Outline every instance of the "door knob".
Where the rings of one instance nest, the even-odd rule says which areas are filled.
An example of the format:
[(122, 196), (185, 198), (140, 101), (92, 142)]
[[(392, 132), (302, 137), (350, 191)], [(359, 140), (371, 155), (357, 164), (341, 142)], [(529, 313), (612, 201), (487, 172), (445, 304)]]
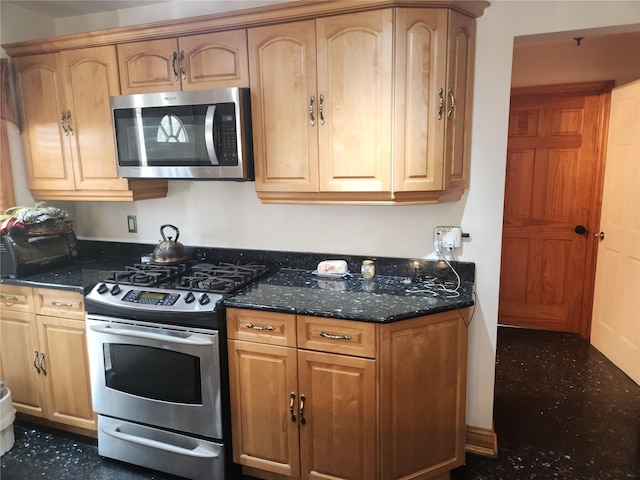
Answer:
[(579, 235), (583, 235), (587, 233), (587, 230), (585, 226), (581, 225), (577, 225), (574, 229), (575, 233)]
[(601, 231), (599, 233), (595, 233), (594, 236), (596, 238), (600, 240), (600, 241), (604, 240), (605, 236), (605, 233)]

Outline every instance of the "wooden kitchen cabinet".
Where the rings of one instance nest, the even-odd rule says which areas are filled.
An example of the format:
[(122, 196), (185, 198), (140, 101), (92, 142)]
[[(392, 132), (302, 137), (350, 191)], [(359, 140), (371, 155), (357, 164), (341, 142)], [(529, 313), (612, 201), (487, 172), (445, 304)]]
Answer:
[(256, 190), (263, 201), (331, 200), (354, 194), (391, 191), (392, 44), (393, 14), (391, 9), (375, 11), (334, 16), (307, 21), (248, 29), (248, 36), (256, 169)]
[(108, 96), (119, 94), (117, 62), (114, 46), (99, 47), (70, 50), (56, 53), (19, 57), (14, 59), (18, 97), (24, 125), (23, 138), (28, 184), (33, 197), (39, 200), (112, 200), (119, 201), (166, 197), (167, 186), (165, 181), (140, 182), (117, 177), (116, 156)]
[(466, 390), (467, 310), (446, 312), (388, 324), (380, 324), (230, 308), (227, 312), (232, 429), (234, 461), (242, 465), (245, 474), (268, 480), (292, 478), (309, 479), (374, 479), (378, 480), (448, 478), (448, 472), (464, 462)]
[(235, 87), (249, 87), (246, 28), (229, 31), (129, 43), (117, 44), (117, 50), (122, 94), (128, 94)]
[[(85, 331), (83, 298), (80, 293), (54, 289), (45, 289), (22, 287), (0, 284), (2, 308), (0, 347), (0, 375), (11, 389), (14, 406), (18, 412), (43, 418), (63, 425), (96, 431), (95, 415), (92, 409)], [(29, 311), (24, 311), (27, 304)]]
[[(227, 315), (229, 327), (229, 353), (234, 461), (249, 468), (246, 473), (259, 477), (265, 471), (292, 478), (355, 478), (366, 480), (376, 478), (375, 456), (376, 422), (375, 360), (325, 352), (324, 346), (318, 351), (302, 350), (299, 343), (301, 331), (316, 319), (284, 314), (229, 309)], [(348, 335), (353, 331), (372, 330), (365, 335), (373, 353), (375, 341), (373, 326), (354, 322), (323, 319), (321, 329), (331, 329), (326, 335)], [(285, 342), (278, 341), (278, 337), (268, 333), (278, 330), (278, 324), (286, 324), (289, 334)], [(326, 350), (333, 351), (340, 340), (321, 337), (319, 344), (330, 345)], [(298, 325), (298, 348), (294, 347)]]
[(253, 28), (248, 31), (249, 63), (252, 100), (257, 193), (263, 202), (284, 203), (432, 203), (460, 198), (469, 181), (470, 114), (475, 26), (475, 19), (445, 8), (397, 8), (331, 16), (310, 21)]

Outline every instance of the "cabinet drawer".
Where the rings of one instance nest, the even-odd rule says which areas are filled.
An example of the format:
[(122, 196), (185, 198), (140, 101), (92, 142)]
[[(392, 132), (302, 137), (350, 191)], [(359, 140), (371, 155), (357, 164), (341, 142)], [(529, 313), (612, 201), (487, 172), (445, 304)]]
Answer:
[(285, 346), (296, 347), (296, 330), (295, 326), (296, 316), (289, 314), (251, 310), (230, 308), (226, 310), (228, 337), (234, 339)]
[(15, 312), (34, 313), (34, 308), (33, 293), (32, 288), (5, 284), (0, 284), (0, 309)]
[(372, 358), (376, 357), (376, 325), (371, 323), (334, 319), (319, 317), (298, 316), (297, 328), (298, 348)]
[(83, 297), (81, 293), (72, 291), (53, 289), (34, 289), (35, 293), (35, 306), (37, 314), (74, 319), (84, 319), (85, 315)]

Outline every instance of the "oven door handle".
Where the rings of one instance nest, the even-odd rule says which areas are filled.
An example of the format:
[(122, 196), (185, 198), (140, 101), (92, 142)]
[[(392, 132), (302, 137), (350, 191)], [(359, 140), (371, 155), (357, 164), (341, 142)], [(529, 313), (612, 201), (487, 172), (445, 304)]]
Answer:
[(101, 428), (102, 432), (117, 439), (132, 443), (138, 444), (144, 446), (182, 455), (200, 458), (218, 458), (219, 455), (206, 449), (200, 445), (193, 449), (189, 449), (176, 446), (155, 440), (121, 432), (116, 426), (102, 426)]
[(123, 327), (117, 328), (107, 326), (91, 325), (90, 329), (98, 333), (113, 335), (118, 335), (151, 340), (159, 340), (178, 344), (204, 346), (213, 344), (212, 340), (207, 338), (202, 338), (191, 335), (187, 337), (180, 337), (169, 335), (154, 333), (132, 329), (122, 328)]

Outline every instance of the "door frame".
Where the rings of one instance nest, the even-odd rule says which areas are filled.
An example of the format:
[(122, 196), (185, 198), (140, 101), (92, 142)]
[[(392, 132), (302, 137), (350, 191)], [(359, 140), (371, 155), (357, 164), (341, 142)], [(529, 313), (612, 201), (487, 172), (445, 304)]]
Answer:
[(593, 237), (594, 232), (599, 231), (603, 188), (606, 145), (608, 130), (611, 95), (615, 82), (611, 80), (535, 86), (517, 87), (511, 89), (511, 97), (522, 96), (561, 98), (576, 95), (599, 95), (598, 121), (601, 127), (598, 133), (598, 149), (595, 160), (596, 169), (593, 186), (594, 190), (591, 201), (588, 234), (591, 240), (587, 244), (585, 260), (586, 264), (583, 283), (582, 310), (578, 333), (585, 338), (590, 338), (597, 254), (598, 243)]

